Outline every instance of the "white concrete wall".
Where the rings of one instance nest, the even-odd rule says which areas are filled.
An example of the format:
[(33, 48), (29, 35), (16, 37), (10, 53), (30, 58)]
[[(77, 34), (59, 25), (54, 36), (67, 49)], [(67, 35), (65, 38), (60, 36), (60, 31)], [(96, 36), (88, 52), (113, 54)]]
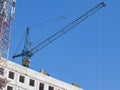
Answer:
[[(82, 89), (72, 85), (56, 79), (52, 77), (44, 75), (44, 74), (37, 72), (28, 68), (26, 68), (13, 62), (7, 60), (5, 69), (6, 71), (5, 76), (9, 82), (8, 83), (7, 85), (9, 85), (15, 88), (12, 90), (20, 90), (18, 89), (23, 90), (39, 90), (39, 85), (40, 81), (42, 83), (44, 83), (44, 90), (48, 90), (49, 85), (50, 86), (53, 86), (54, 88), (54, 90), (84, 90)], [(9, 71), (11, 71), (15, 73), (14, 79), (12, 79), (8, 78)], [(25, 76), (25, 80), (24, 83), (19, 82), (19, 77), (20, 75)], [(35, 84), (34, 86), (30, 86), (29, 84), (29, 80), (31, 79), (35, 80)], [(4, 64), (0, 63), (0, 66)], [(7, 90), (7, 88), (4, 89)]]

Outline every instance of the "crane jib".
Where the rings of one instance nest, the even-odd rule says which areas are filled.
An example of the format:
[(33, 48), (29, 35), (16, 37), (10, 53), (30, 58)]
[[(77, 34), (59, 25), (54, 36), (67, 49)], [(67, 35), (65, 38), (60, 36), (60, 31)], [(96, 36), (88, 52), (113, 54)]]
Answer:
[(106, 6), (104, 2), (102, 2), (96, 6), (88, 11), (78, 18), (63, 28), (48, 38), (39, 44), (35, 47), (31, 49), (29, 53), (30, 53), (31, 57), (33, 55), (46, 46), (51, 43), (55, 40), (63, 35), (67, 32), (69, 31), (83, 21), (89, 17), (103, 7), (105, 7)]

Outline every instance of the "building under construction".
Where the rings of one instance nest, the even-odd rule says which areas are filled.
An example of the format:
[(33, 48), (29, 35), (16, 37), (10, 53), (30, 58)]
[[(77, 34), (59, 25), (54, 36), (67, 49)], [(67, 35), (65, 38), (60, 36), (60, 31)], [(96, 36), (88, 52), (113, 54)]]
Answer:
[(10, 37), (12, 21), (14, 20), (15, 6), (16, 0), (0, 0), (0, 90), (83, 90), (79, 85), (75, 83), (69, 84), (54, 78), (49, 75), (46, 71), (42, 70), (39, 72), (29, 69), (29, 65), (31, 61), (31, 57), (40, 50), (54, 41), (72, 29), (79, 24), (85, 20), (100, 9), (104, 7), (105, 7), (105, 5), (103, 1), (82, 15), (77, 18), (69, 24), (64, 27), (57, 32), (52, 35), (48, 38), (34, 47), (31, 48), (31, 46), (29, 36), (29, 28), (27, 28), (27, 29), (24, 48), (21, 53), (13, 56), (13, 58), (20, 57), (21, 55), (22, 59), (22, 65), (17, 64), (9, 60), (8, 61), (10, 42)]
[(79, 85), (77, 85), (73, 83), (74, 84), (69, 84), (62, 81), (56, 79), (50, 76), (49, 75), (46, 71), (42, 70), (39, 72), (37, 72), (28, 68), (22, 66), (12, 62), (6, 59), (2, 58), (0, 59), (4, 62), (0, 63), (0, 90), (84, 90), (80, 88)]

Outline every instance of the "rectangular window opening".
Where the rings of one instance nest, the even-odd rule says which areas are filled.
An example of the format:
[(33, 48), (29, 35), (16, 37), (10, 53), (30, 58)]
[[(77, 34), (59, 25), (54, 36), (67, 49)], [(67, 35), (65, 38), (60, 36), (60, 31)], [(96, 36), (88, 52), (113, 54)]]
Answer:
[(24, 83), (25, 79), (25, 77), (21, 75), (20, 74), (19, 81), (20, 82)]
[(49, 85), (49, 90), (54, 90), (54, 87), (50, 86)]
[(13, 87), (9, 86), (7, 86), (7, 90), (13, 90)]
[(4, 73), (4, 69), (2, 68), (0, 68), (0, 75), (3, 75)]
[(45, 84), (41, 83), (39, 85), (39, 90), (44, 90), (44, 85)]
[(14, 72), (9, 71), (9, 78), (14, 79)]
[(29, 85), (32, 86), (34, 86), (35, 82), (33, 79), (30, 79)]

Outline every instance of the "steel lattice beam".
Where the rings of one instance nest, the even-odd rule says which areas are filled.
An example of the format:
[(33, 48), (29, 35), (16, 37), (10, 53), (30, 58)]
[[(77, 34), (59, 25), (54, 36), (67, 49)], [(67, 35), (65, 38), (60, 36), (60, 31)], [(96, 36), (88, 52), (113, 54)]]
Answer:
[(16, 0), (2, 0), (0, 3), (0, 57), (8, 58), (9, 53), (10, 41), (11, 26), (12, 22), (14, 18), (15, 8), (15, 4)]

